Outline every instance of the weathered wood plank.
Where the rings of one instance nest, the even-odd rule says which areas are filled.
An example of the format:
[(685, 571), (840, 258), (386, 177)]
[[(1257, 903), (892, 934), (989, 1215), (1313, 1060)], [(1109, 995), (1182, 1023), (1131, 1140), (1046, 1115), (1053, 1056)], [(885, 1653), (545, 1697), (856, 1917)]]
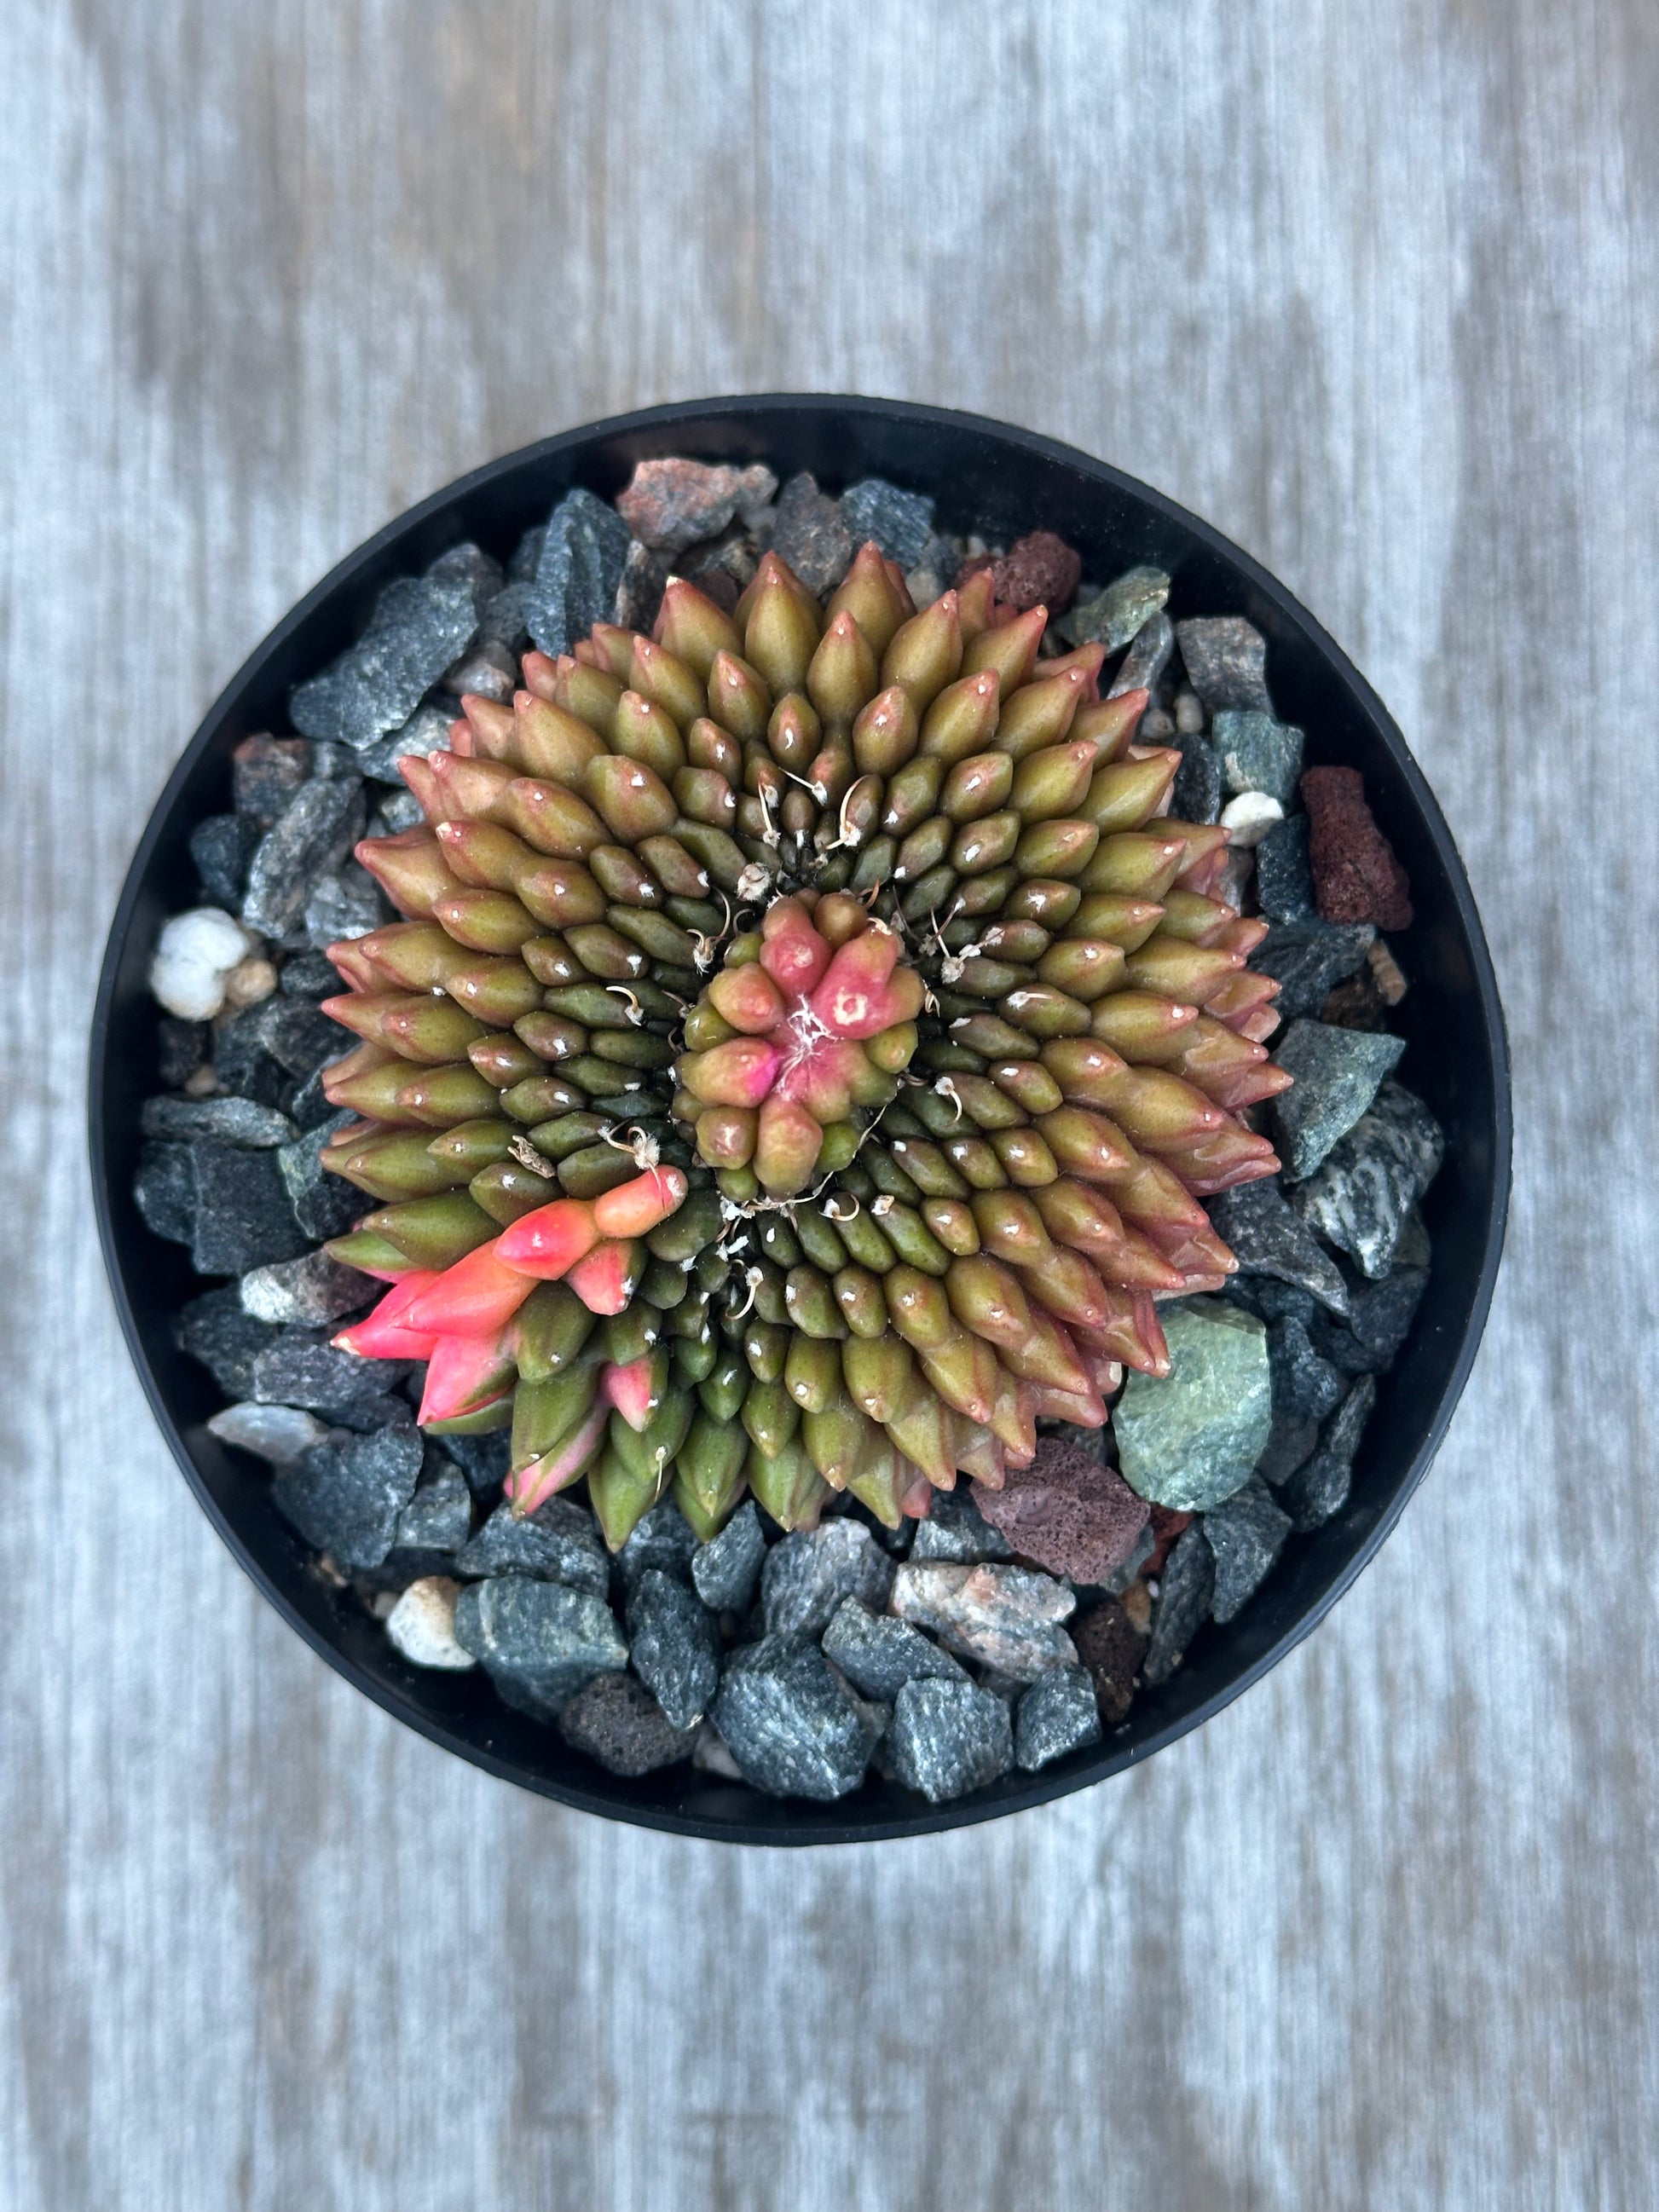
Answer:
[[(264, 7), (16, 0), (0, 17), (14, 124), (3, 143), (3, 784), (9, 1202), (0, 1739), (0, 2202), (26, 2212), (121, 2206), (923, 2208), (1639, 2204), (1659, 2162), (1655, 2045), (1654, 1444), (1639, 1381), (1655, 1341), (1653, 670), (1659, 655), (1659, 441), (1652, 398), (1658, 33), (1645, 0), (1177, 8), (757, 6), (280, 0)], [(1225, 1717), (1130, 1778), (1042, 1814), (921, 1845), (762, 1857), (611, 1829), (515, 1796), (401, 1731), (313, 1661), (237, 1575), (153, 1437), (101, 1289), (78, 1127), (82, 1041), (100, 939), (138, 824), (205, 701), (299, 590), (382, 519), (465, 466), (553, 428), (666, 396), (787, 386), (885, 391), (1002, 412), (1103, 453), (1208, 514), (1281, 573), (1367, 668), (1414, 741), (1461, 837), (1494, 940), (1516, 1043), (1520, 1135), (1511, 1256), (1484, 1358), (1440, 1466), (1375, 1568), (1313, 1642)]]

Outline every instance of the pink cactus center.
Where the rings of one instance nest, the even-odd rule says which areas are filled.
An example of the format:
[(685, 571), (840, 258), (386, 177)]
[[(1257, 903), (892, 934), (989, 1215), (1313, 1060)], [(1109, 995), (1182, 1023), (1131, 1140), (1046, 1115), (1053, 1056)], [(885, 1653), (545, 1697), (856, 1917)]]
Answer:
[(836, 994), (837, 1005), (830, 1010), (830, 1021), (824, 1020), (805, 997), (799, 998), (786, 1021), (771, 1036), (785, 1055), (774, 1087), (795, 1087), (805, 1083), (815, 1071), (823, 1069), (830, 1056), (829, 1048), (840, 1040), (839, 1000), (844, 995), (854, 1000), (853, 1019), (863, 1014), (866, 1001), (851, 991)]

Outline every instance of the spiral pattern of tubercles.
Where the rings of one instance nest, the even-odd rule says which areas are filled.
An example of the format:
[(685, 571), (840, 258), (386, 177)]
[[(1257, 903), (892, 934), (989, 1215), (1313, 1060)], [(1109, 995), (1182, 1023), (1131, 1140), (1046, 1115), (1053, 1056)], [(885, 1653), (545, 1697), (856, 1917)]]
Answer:
[(714, 1534), (747, 1488), (783, 1527), (811, 1526), (832, 1488), (849, 1490), (890, 1524), (967, 1472), (993, 1486), (1032, 1455), (1039, 1419), (1102, 1425), (1124, 1365), (1166, 1371), (1158, 1297), (1218, 1286), (1234, 1265), (1198, 1200), (1279, 1164), (1241, 1112), (1283, 1086), (1265, 1051), (1276, 986), (1245, 965), (1262, 927), (1213, 897), (1227, 833), (1164, 815), (1180, 755), (1133, 743), (1146, 694), (1098, 697), (1101, 647), (1040, 659), (1047, 613), (998, 608), (988, 571), (917, 614), (895, 566), (866, 544), (825, 609), (770, 555), (729, 616), (684, 580), (671, 581), (651, 638), (601, 623), (566, 657), (528, 653), (512, 708), (470, 696), (447, 750), (402, 764), (426, 822), (358, 851), (407, 921), (333, 948), (347, 990), (328, 1009), (363, 1041), (328, 1073), (329, 1097), (362, 1117), (332, 1142), (325, 1161), (383, 1203), (331, 1250), (394, 1287), (343, 1340), (359, 1352), (428, 1361), (423, 1421), (440, 1429), (513, 1425), (510, 1495), (522, 1510), (581, 1479), (613, 1547), (670, 1487), (700, 1535)]

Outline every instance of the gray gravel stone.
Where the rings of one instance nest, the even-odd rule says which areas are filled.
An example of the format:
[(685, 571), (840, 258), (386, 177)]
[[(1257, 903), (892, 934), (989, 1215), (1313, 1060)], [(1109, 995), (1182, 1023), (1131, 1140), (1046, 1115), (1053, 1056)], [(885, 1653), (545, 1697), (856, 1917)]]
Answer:
[[(1404, 1040), (1392, 1036), (1343, 1029), (1302, 1018), (1294, 1022), (1272, 1056), (1275, 1063), (1295, 1076), (1294, 1085), (1273, 1100), (1274, 1120), (1287, 1180), (1301, 1181), (1311, 1175), (1370, 1108), (1381, 1086), (1405, 1051)], [(1399, 1218), (1421, 1193), (1414, 1190)]]
[(486, 1498), (502, 1485), (510, 1467), (510, 1431), (505, 1428), (473, 1435), (451, 1435), (442, 1437), (442, 1449), (460, 1468), (475, 1498)]
[(1074, 1611), (1076, 1601), (1071, 1588), (1047, 1575), (1008, 1565), (988, 1563), (975, 1565), (910, 1560), (896, 1569), (890, 1606), (894, 1615), (933, 1632), (953, 1652), (1018, 1680), (1028, 1680), (1054, 1666), (1075, 1662), (1075, 1649), (1061, 1624)]
[(1200, 1522), (1194, 1522), (1181, 1533), (1165, 1564), (1153, 1608), (1150, 1644), (1142, 1663), (1142, 1678), (1150, 1685), (1161, 1684), (1176, 1671), (1193, 1636), (1209, 1611), (1214, 1583), (1214, 1562)]
[[(442, 690), (459, 698), (467, 696), (481, 696), (509, 705), (519, 685), (520, 672), (518, 657), (499, 641), (499, 634), (486, 628), (490, 611), (497, 606), (504, 594), (496, 592), (487, 601), (481, 625), (484, 631), (483, 640), (442, 675)], [(523, 593), (522, 585), (505, 588)]]
[(588, 1755), (613, 1774), (634, 1778), (688, 1759), (697, 1742), (698, 1730), (677, 1729), (646, 1689), (629, 1674), (610, 1673), (598, 1676), (565, 1705), (557, 1722), (562, 1737), (572, 1747)]
[(1003, 1533), (983, 1518), (970, 1486), (961, 1483), (954, 1492), (934, 1492), (927, 1516), (916, 1523), (908, 1556), (915, 1560), (940, 1560), (964, 1563), (1010, 1559), (1012, 1551)]
[(1212, 1198), (1207, 1206), (1215, 1231), (1231, 1248), (1244, 1276), (1267, 1275), (1303, 1288), (1337, 1314), (1346, 1316), (1350, 1309), (1350, 1294), (1336, 1265), (1316, 1242), (1302, 1215), (1287, 1203), (1277, 1176), (1236, 1187)]
[(1281, 984), (1274, 1008), (1285, 1021), (1318, 1013), (1333, 988), (1360, 966), (1376, 934), (1371, 924), (1340, 925), (1313, 919), (1273, 923), (1265, 939), (1250, 955), (1248, 964), (1253, 971), (1271, 975)]
[(629, 1594), (625, 1618), (634, 1668), (676, 1729), (694, 1729), (714, 1697), (719, 1683), (719, 1634), (714, 1617), (684, 1583), (653, 1568), (639, 1577)]
[(395, 912), (368, 872), (352, 860), (317, 880), (306, 900), (303, 915), (304, 930), (312, 946), (320, 951), (338, 940), (358, 937), (392, 921)]
[(930, 496), (906, 491), (879, 477), (871, 477), (851, 486), (841, 495), (841, 512), (851, 538), (853, 550), (872, 539), (884, 555), (907, 571), (918, 562), (931, 537), (934, 501)]
[(590, 1591), (553, 1582), (511, 1574), (465, 1585), (457, 1598), (454, 1632), (457, 1642), (487, 1667), (506, 1699), (538, 1717), (553, 1718), (594, 1677), (620, 1670), (628, 1662), (629, 1649), (610, 1607)]
[(1224, 799), (1223, 773), (1219, 757), (1211, 740), (1202, 733), (1190, 734), (1176, 731), (1167, 742), (1183, 756), (1171, 792), (1170, 811), (1176, 819), (1205, 824), (1214, 823), (1219, 817)]
[(703, 1604), (714, 1612), (746, 1613), (751, 1602), (767, 1547), (757, 1510), (751, 1500), (745, 1499), (714, 1540), (698, 1546), (689, 1560), (691, 1582)]
[(845, 574), (858, 548), (838, 502), (822, 493), (811, 474), (804, 471), (787, 481), (778, 496), (773, 548), (809, 588), (820, 597), (833, 590)]
[(1165, 605), (1170, 587), (1170, 577), (1153, 566), (1139, 566), (1124, 572), (1095, 597), (1078, 603), (1053, 625), (1060, 636), (1073, 645), (1099, 641), (1110, 653), (1127, 645)]
[(936, 532), (931, 536), (915, 567), (907, 573), (906, 582), (918, 611), (936, 602), (953, 584), (963, 557), (956, 542)]
[(305, 735), (366, 747), (409, 719), (425, 692), (460, 655), (477, 635), (481, 611), (501, 582), (501, 568), (473, 544), (452, 547), (419, 578), (398, 578), (382, 590), (369, 621), (356, 643), (321, 673), (295, 686), (289, 695), (289, 714), (295, 727)]
[(1176, 625), (1176, 633), (1191, 687), (1212, 711), (1231, 708), (1254, 709), (1272, 714), (1272, 703), (1265, 682), (1266, 641), (1242, 616), (1224, 616), (1187, 620)]
[(329, 777), (310, 780), (259, 843), (250, 866), (241, 917), (246, 927), (268, 937), (283, 938), (297, 925), (319, 879), (338, 867), (364, 830), (366, 805), (361, 779)]
[(157, 1023), (157, 1066), (161, 1081), (171, 1089), (181, 1088), (208, 1059), (211, 1033), (206, 1021), (188, 1020), (164, 1014)]
[(464, 1577), (486, 1577), (510, 1574), (556, 1582), (604, 1597), (610, 1585), (610, 1559), (591, 1513), (556, 1495), (525, 1516), (515, 1516), (509, 1504), (502, 1502), (457, 1557), (456, 1572)]
[(1307, 815), (1297, 811), (1270, 829), (1255, 848), (1256, 896), (1261, 914), (1273, 922), (1304, 921), (1316, 918), (1310, 858), (1310, 825)]
[(540, 649), (556, 656), (565, 653), (597, 623), (610, 620), (631, 538), (629, 526), (612, 507), (579, 487), (566, 495), (550, 516), (525, 611), (530, 635)]
[(1000, 1698), (965, 1679), (958, 1681), (921, 1680), (907, 1682), (898, 1692), (884, 1747), (886, 1759), (897, 1779), (935, 1804), (948, 1802), (996, 1780), (1013, 1762), (1012, 1733), (1008, 1707)]
[(855, 1598), (843, 1599), (824, 1632), (822, 1649), (861, 1695), (890, 1703), (905, 1680), (924, 1678), (966, 1679), (957, 1661), (907, 1621), (872, 1613)]
[(328, 1440), (329, 1431), (315, 1416), (301, 1409), (245, 1401), (223, 1409), (209, 1419), (208, 1428), (220, 1441), (263, 1458), (274, 1467), (296, 1466), (310, 1449)]
[(250, 1036), (258, 1039), (258, 1048), (289, 1075), (305, 1079), (319, 1067), (337, 1059), (350, 1045), (350, 1035), (308, 1000), (276, 995), (236, 1017), (236, 1024), (246, 1024)]
[(1019, 1699), (1014, 1716), (1014, 1752), (1017, 1763), (1025, 1771), (1037, 1771), (1060, 1756), (1102, 1741), (1102, 1727), (1094, 1685), (1089, 1673), (1081, 1668), (1056, 1668), (1031, 1685)]
[(799, 1796), (820, 1802), (834, 1801), (859, 1786), (867, 1766), (871, 1747), (866, 1728), (810, 1634), (799, 1632), (774, 1635), (735, 1650), (727, 1661), (710, 1717), (748, 1783), (771, 1794)]
[[(291, 951), (282, 963), (279, 973), (279, 988), (285, 996), (316, 1002), (340, 993), (343, 987), (337, 970), (323, 952), (312, 949)], [(404, 824), (390, 823), (382, 811), (369, 823), (368, 835), (393, 834)]]
[(423, 1472), (412, 1498), (398, 1518), (394, 1548), (454, 1553), (467, 1543), (471, 1529), (471, 1493), (459, 1468), (428, 1446), (423, 1462)]
[(253, 854), (260, 841), (260, 827), (250, 815), (233, 812), (206, 817), (190, 835), (189, 849), (207, 900), (233, 913), (240, 906)]
[(196, 1182), (193, 1148), (188, 1144), (150, 1141), (142, 1146), (132, 1186), (135, 1203), (141, 1218), (153, 1234), (172, 1243), (191, 1243), (194, 1235), (196, 1208)]
[(1273, 1387), (1273, 1424), (1268, 1440), (1257, 1462), (1258, 1472), (1270, 1483), (1279, 1484), (1307, 1461), (1315, 1448), (1320, 1425), (1340, 1400), (1345, 1386), (1343, 1373), (1316, 1350), (1303, 1322), (1288, 1316), (1269, 1328), (1269, 1359)]
[(1257, 1590), (1275, 1563), (1291, 1528), (1291, 1519), (1274, 1501), (1264, 1482), (1257, 1477), (1233, 1498), (1203, 1516), (1203, 1530), (1215, 1564), (1211, 1615), (1219, 1625), (1231, 1620)]
[(246, 1314), (235, 1286), (230, 1286), (200, 1294), (184, 1305), (174, 1324), (174, 1338), (180, 1348), (208, 1368), (228, 1399), (241, 1400), (252, 1396), (255, 1363), (258, 1356), (281, 1341), (281, 1331)]
[(1211, 734), (1227, 793), (1233, 795), (1249, 792), (1266, 793), (1286, 810), (1296, 802), (1304, 754), (1304, 736), (1300, 727), (1279, 723), (1269, 713), (1225, 708), (1215, 714)]
[(1175, 630), (1167, 615), (1161, 611), (1152, 617), (1136, 635), (1108, 690), (1107, 697), (1115, 697), (1138, 689), (1154, 690), (1170, 660), (1175, 647)]
[(356, 1269), (340, 1264), (323, 1250), (314, 1250), (294, 1260), (253, 1269), (242, 1276), (239, 1288), (244, 1309), (258, 1319), (277, 1324), (320, 1328), (365, 1306), (376, 1293), (372, 1281)]
[[(419, 825), (423, 818), (423, 809), (413, 793), (406, 788), (392, 789), (377, 786), (368, 793), (373, 807), (366, 829), (366, 836), (374, 838), (394, 836)], [(339, 988), (337, 984), (316, 990), (312, 995), (321, 997)], [(308, 954), (299, 957), (317, 958), (317, 954)]]
[(1157, 1540), (1149, 1520), (1148, 1524), (1142, 1528), (1131, 1551), (1122, 1565), (1111, 1574), (1103, 1578), (1100, 1587), (1110, 1594), (1120, 1595), (1139, 1578), (1145, 1564), (1157, 1547)]
[(671, 1497), (661, 1501), (644, 1514), (617, 1553), (614, 1564), (624, 1589), (630, 1589), (647, 1571), (658, 1570), (683, 1580), (689, 1578), (693, 1558), (698, 1549), (698, 1539)]
[(1339, 1371), (1316, 1352), (1305, 1326), (1293, 1316), (1274, 1322), (1269, 1331), (1269, 1356), (1274, 1404), (1307, 1416), (1318, 1425), (1332, 1413), (1343, 1395), (1343, 1380)]
[[(343, 1178), (324, 1170), (320, 1156), (337, 1133), (357, 1118), (348, 1109), (337, 1112), (331, 1107), (325, 1120), (277, 1152), (277, 1166), (299, 1226), (310, 1237), (320, 1240), (343, 1235), (375, 1202)], [(368, 1295), (368, 1280), (364, 1278), (364, 1295)]]
[(396, 1540), (398, 1518), (412, 1495), (425, 1449), (419, 1433), (412, 1425), (386, 1425), (368, 1435), (333, 1437), (307, 1451), (296, 1466), (277, 1470), (271, 1491), (276, 1507), (307, 1541), (345, 1568), (373, 1568), (383, 1563)]
[(1353, 1257), (1369, 1279), (1388, 1274), (1407, 1218), (1437, 1174), (1443, 1156), (1443, 1133), (1426, 1106), (1404, 1086), (1389, 1081), (1296, 1194), (1296, 1209), (1309, 1227)]
[(161, 1095), (144, 1101), (140, 1122), (145, 1136), (187, 1142), (204, 1139), (250, 1150), (282, 1146), (294, 1140), (299, 1133), (285, 1115), (247, 1099), (233, 1097), (198, 1098)]
[(1247, 1481), (1268, 1437), (1271, 1423), (1271, 1388), (1265, 1327), (1258, 1318), (1217, 1299), (1201, 1297), (1165, 1306), (1161, 1312), (1172, 1369), (1164, 1379), (1131, 1371), (1112, 1419), (1123, 1478), (1141, 1497), (1177, 1510), (1203, 1510), (1219, 1503)]
[(379, 783), (396, 786), (400, 794), (405, 790), (397, 763), (410, 755), (424, 758), (447, 747), (451, 726), (459, 712), (459, 702), (445, 696), (423, 701), (405, 721), (372, 744), (362, 747), (356, 760), (363, 775)]
[(547, 524), (534, 525), (523, 535), (508, 562), (507, 574), (508, 581), (528, 581), (533, 578), (539, 562), (547, 532)]
[(843, 1598), (854, 1595), (877, 1611), (885, 1606), (894, 1569), (862, 1522), (836, 1516), (814, 1530), (793, 1532), (769, 1549), (762, 1572), (762, 1600), (769, 1637), (801, 1631), (821, 1635)]
[(1388, 1276), (1357, 1294), (1347, 1334), (1358, 1351), (1356, 1360), (1335, 1362), (1347, 1373), (1381, 1373), (1389, 1367), (1404, 1344), (1428, 1280), (1428, 1270), (1396, 1266)]
[(1346, 1504), (1351, 1486), (1353, 1462), (1364, 1426), (1376, 1403), (1376, 1385), (1369, 1374), (1356, 1381), (1325, 1431), (1315, 1455), (1279, 1488), (1279, 1502), (1289, 1513), (1294, 1528), (1302, 1532), (1321, 1526)]
[(310, 1241), (297, 1223), (274, 1154), (202, 1141), (192, 1146), (196, 1192), (191, 1257), (197, 1273), (205, 1275), (239, 1275), (256, 1267), (299, 1256), (307, 1249)]
[(252, 1358), (249, 1388), (240, 1393), (261, 1402), (299, 1406), (316, 1413), (337, 1426), (365, 1432), (408, 1416), (407, 1402), (391, 1395), (410, 1372), (410, 1362), (368, 1359), (332, 1347), (321, 1332), (286, 1328)]

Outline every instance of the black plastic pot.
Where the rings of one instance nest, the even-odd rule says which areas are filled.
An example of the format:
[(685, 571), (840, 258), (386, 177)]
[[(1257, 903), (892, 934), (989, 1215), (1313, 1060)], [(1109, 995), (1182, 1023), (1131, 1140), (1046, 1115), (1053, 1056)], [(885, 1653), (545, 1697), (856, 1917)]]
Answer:
[[(678, 404), (578, 429), (491, 464), (421, 503), (346, 559), (275, 629), (215, 704), (185, 750), (147, 826), (118, 905), (103, 967), (90, 1050), (90, 1128), (95, 1210), (121, 1324), (158, 1419), (201, 1505), (260, 1589), (316, 1650), (387, 1711), (489, 1771), (585, 1810), (706, 1838), (771, 1844), (852, 1841), (934, 1832), (1043, 1802), (1121, 1771), (1206, 1719), (1265, 1673), (1316, 1624), (1373, 1556), (1430, 1464), (1467, 1378), (1488, 1310), (1504, 1238), (1511, 1137), (1507, 1044), (1492, 968), (1463, 867), (1434, 796), (1383, 706), (1325, 633), (1268, 574), (1213, 531), (1154, 491), (1070, 447), (994, 422), (930, 408), (860, 398), (780, 396)], [(199, 1285), (181, 1249), (149, 1235), (131, 1200), (141, 1101), (157, 1088), (156, 1009), (144, 980), (161, 922), (198, 896), (185, 840), (198, 820), (228, 805), (230, 750), (249, 732), (284, 728), (287, 690), (352, 641), (383, 585), (468, 538), (503, 558), (571, 484), (614, 495), (641, 458), (672, 453), (812, 471), (831, 489), (873, 472), (935, 495), (942, 524), (1002, 540), (1042, 526), (1079, 548), (1086, 573), (1104, 577), (1149, 560), (1172, 574), (1171, 616), (1242, 612), (1267, 636), (1269, 678), (1279, 711), (1306, 728), (1310, 761), (1358, 766), (1375, 810), (1409, 872), (1418, 920), (1399, 946), (1413, 985), (1398, 1024), (1410, 1042), (1402, 1074), (1444, 1123), (1448, 1158), (1425, 1206), (1436, 1258), (1413, 1336), (1381, 1389), (1346, 1509), (1313, 1536), (1294, 1540), (1265, 1589), (1230, 1626), (1202, 1631), (1172, 1680), (1139, 1697), (1127, 1723), (1099, 1747), (939, 1809), (877, 1778), (830, 1807), (774, 1800), (681, 1766), (636, 1781), (617, 1780), (500, 1702), (483, 1676), (428, 1673), (406, 1666), (356, 1602), (323, 1583), (302, 1543), (273, 1509), (264, 1468), (216, 1441), (204, 1425), (219, 1401), (211, 1377), (172, 1344), (173, 1317)]]

